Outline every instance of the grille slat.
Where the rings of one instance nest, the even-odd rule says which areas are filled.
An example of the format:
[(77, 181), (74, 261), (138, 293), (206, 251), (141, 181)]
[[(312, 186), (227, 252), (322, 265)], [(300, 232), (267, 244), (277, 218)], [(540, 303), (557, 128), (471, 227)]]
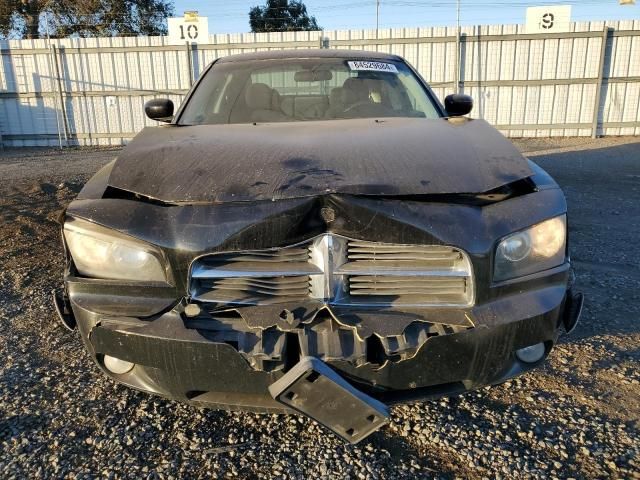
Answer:
[(213, 280), (203, 280), (201, 284), (212, 288), (217, 285), (219, 287), (223, 286), (231, 288), (233, 287), (237, 288), (246, 286), (260, 288), (289, 288), (293, 286), (308, 282), (308, 276), (302, 277), (280, 277), (276, 279), (269, 277), (249, 278), (251, 277), (242, 278), (242, 277)]
[(419, 262), (423, 263), (438, 262), (452, 264), (458, 259), (447, 255), (443, 255), (439, 256), (433, 255), (428, 256), (417, 253), (407, 253), (403, 252), (398, 254), (390, 253), (362, 254), (349, 254), (349, 260), (351, 260), (385, 262), (398, 262), (402, 261), (411, 262)]
[(396, 262), (385, 264), (378, 262), (358, 261), (360, 262), (353, 262), (343, 265), (334, 272), (338, 274), (359, 275), (374, 274), (394, 276), (395, 275), (405, 276), (409, 275), (414, 276), (449, 277), (468, 277), (468, 271), (464, 269), (448, 268), (435, 262), (428, 264), (418, 264), (412, 263), (408, 264), (404, 264)]
[(291, 276), (313, 275), (323, 273), (319, 268), (309, 263), (294, 262), (286, 263), (282, 262), (275, 264), (266, 265), (254, 262), (236, 262), (238, 263), (215, 266), (205, 265), (199, 265), (192, 270), (192, 278), (226, 278), (243, 277), (258, 278), (262, 277)]
[(350, 276), (350, 282), (389, 284), (400, 285), (406, 284), (407, 285), (445, 285), (450, 284), (455, 285), (466, 282), (464, 277), (454, 277), (434, 278), (418, 276), (400, 276), (372, 275), (367, 276)]
[(364, 241), (350, 240), (348, 242), (350, 250), (358, 249), (364, 251), (387, 251), (391, 252), (406, 251), (432, 253), (437, 253), (439, 254), (447, 251), (452, 253), (459, 254), (457, 249), (448, 246), (434, 245), (389, 244)]
[(360, 280), (356, 282), (350, 279), (350, 294), (355, 295), (419, 295), (446, 294), (457, 295), (464, 291), (466, 287), (466, 281), (463, 279), (456, 283), (439, 284), (438, 282), (423, 283), (410, 281), (405, 281), (397, 283), (393, 282), (381, 282)]
[(215, 301), (222, 301), (234, 303), (258, 303), (273, 300), (291, 300), (308, 298), (309, 292), (309, 276), (300, 276), (296, 277), (280, 277), (253, 279), (249, 278), (230, 278), (200, 281), (200, 288), (206, 291), (201, 294), (202, 299), (215, 299)]
[(284, 249), (276, 252), (252, 252), (248, 254), (231, 254), (227, 255), (223, 254), (216, 258), (215, 263), (220, 264), (220, 263), (255, 262), (275, 263), (296, 261), (301, 262), (306, 262), (308, 258), (308, 249), (291, 249), (290, 253)]
[(280, 284), (277, 280), (270, 283), (257, 284), (252, 282), (241, 283), (233, 282), (229, 283), (224, 280), (207, 285), (213, 290), (243, 291), (256, 293), (287, 296), (292, 294), (303, 295), (308, 295), (308, 277), (303, 277), (294, 283)]

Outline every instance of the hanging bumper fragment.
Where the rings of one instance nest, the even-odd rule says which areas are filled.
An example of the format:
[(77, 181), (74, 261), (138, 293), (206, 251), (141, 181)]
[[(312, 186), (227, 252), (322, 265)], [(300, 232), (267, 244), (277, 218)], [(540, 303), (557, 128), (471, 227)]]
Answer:
[(291, 370), (269, 387), (269, 391), (275, 400), (313, 419), (347, 441), (354, 444), (362, 440), (380, 428), (388, 422), (389, 414), (387, 406), (353, 387), (325, 363), (314, 357), (303, 357)]

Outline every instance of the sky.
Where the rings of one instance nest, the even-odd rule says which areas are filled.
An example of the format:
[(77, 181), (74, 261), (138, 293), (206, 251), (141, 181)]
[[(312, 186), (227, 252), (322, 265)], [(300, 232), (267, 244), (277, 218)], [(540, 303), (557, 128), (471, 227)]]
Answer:
[[(619, 6), (619, 0), (552, 0), (533, 2), (522, 0), (461, 0), (461, 25), (525, 23), (526, 7), (542, 5), (572, 5), (572, 21), (611, 20), (640, 19), (640, 0), (634, 5)], [(380, 0), (380, 28), (390, 28), (456, 25), (456, 0)], [(174, 0), (176, 16), (181, 16), (184, 11), (197, 10), (201, 16), (206, 16), (209, 20), (209, 33), (240, 33), (249, 31), (248, 14), (250, 7), (264, 4), (266, 0)], [(315, 16), (320, 26), (326, 30), (347, 29), (376, 28), (376, 0), (304, 0), (309, 13)]]

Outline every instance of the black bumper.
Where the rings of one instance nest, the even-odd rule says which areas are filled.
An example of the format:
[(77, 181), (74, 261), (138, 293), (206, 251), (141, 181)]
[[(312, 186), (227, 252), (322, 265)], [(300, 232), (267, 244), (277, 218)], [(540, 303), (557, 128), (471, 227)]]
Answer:
[[(477, 309), (476, 326), (466, 331), (429, 338), (412, 358), (398, 362), (388, 362), (382, 366), (363, 365), (358, 367), (345, 361), (327, 362), (357, 388), (382, 401), (392, 403), (430, 398), (457, 393), (500, 382), (537, 366), (519, 361), (514, 353), (517, 349), (543, 342), (548, 354), (561, 332), (574, 326), (581, 310), (575, 306), (582, 303), (582, 297), (555, 286), (516, 295), (489, 303)], [(104, 316), (85, 309), (71, 301), (71, 306), (84, 342), (93, 358), (103, 371), (118, 381), (134, 388), (179, 400), (213, 407), (259, 411), (288, 411), (269, 396), (268, 387), (283, 375), (282, 371), (261, 371), (254, 369), (232, 345), (207, 340), (194, 329), (185, 328), (180, 305), (151, 321), (127, 317)], [(124, 375), (114, 375), (104, 368), (101, 360), (105, 354), (135, 363), (134, 369)]]

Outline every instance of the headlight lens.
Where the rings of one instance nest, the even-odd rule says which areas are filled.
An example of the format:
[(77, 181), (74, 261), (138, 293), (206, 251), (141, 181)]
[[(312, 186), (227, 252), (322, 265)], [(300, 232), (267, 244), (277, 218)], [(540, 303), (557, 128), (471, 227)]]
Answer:
[(165, 282), (167, 278), (160, 252), (151, 246), (138, 241), (130, 237), (82, 220), (72, 219), (64, 223), (64, 236), (75, 265), (79, 273), (86, 276), (97, 278), (142, 281), (156, 281)]
[(502, 241), (499, 246), (499, 252), (502, 257), (511, 262), (518, 262), (526, 258), (531, 252), (531, 238), (528, 232), (520, 232), (509, 237)]
[(512, 234), (502, 240), (498, 246), (495, 258), (494, 280), (499, 281), (535, 273), (560, 265), (565, 262), (566, 236), (566, 216), (562, 215), (545, 221), (523, 231)]

